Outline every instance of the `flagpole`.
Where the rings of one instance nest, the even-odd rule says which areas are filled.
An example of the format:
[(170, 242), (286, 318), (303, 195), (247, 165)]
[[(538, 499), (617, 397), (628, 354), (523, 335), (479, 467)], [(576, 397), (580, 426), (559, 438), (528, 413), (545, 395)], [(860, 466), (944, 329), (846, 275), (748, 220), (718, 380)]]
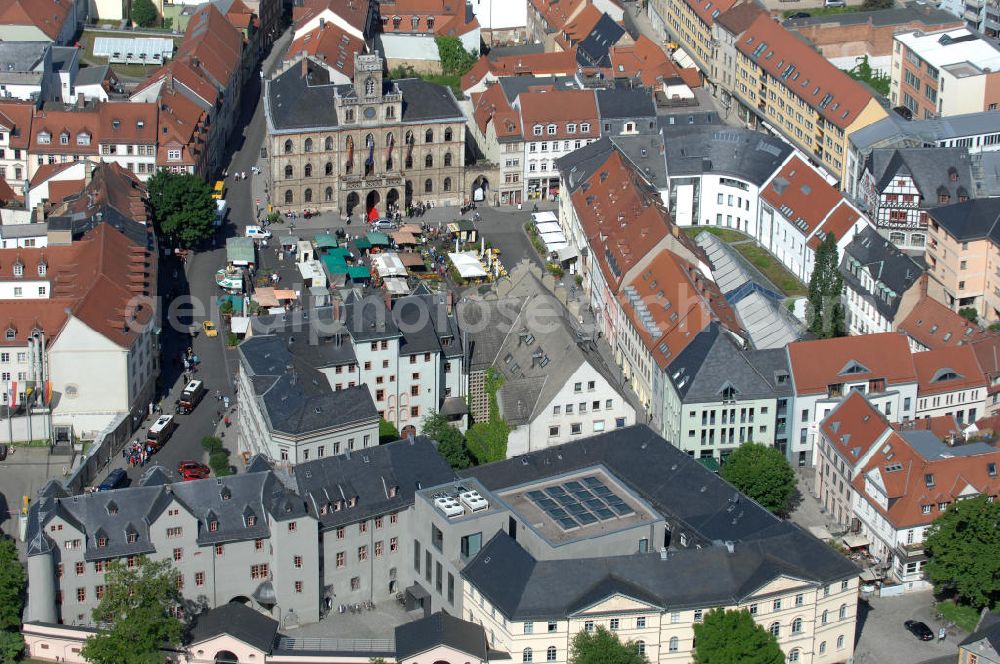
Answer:
[(9, 441), (12, 446), (14, 442), (13, 438), (12, 417), (12, 402), (10, 388), (10, 381), (5, 381), (5, 392), (8, 396), (8, 415)]

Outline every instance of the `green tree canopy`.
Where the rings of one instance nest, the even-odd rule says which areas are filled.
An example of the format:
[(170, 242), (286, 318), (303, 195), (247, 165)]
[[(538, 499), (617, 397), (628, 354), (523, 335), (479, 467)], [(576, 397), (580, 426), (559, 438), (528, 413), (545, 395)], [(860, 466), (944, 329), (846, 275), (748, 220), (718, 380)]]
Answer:
[(179, 174), (160, 169), (148, 180), (147, 185), (155, 225), (161, 235), (171, 236), (184, 246), (190, 246), (200, 241), (210, 238), (215, 233), (214, 223), (217, 211), (210, 186), (200, 178), (192, 174)]
[(703, 622), (694, 626), (696, 642), (694, 664), (784, 664), (785, 657), (776, 640), (769, 632), (755, 622), (747, 610), (734, 610), (714, 609), (705, 614)]
[(468, 72), (478, 59), (478, 55), (470, 51), (466, 51), (460, 39), (456, 37), (444, 36), (436, 36), (435, 41), (438, 49), (442, 72), (447, 75), (454, 75), (461, 76)]
[(105, 594), (93, 612), (93, 620), (101, 626), (98, 632), (85, 642), (81, 653), (91, 664), (158, 664), (164, 660), (159, 650), (163, 647), (173, 647), (180, 644), (183, 626), (180, 620), (170, 614), (170, 609), (180, 604), (182, 599), (175, 581), (175, 569), (169, 560), (154, 561), (141, 557), (137, 569), (127, 569), (122, 561), (110, 563), (105, 575)]
[(783, 453), (778, 449), (757, 443), (747, 443), (734, 450), (726, 460), (721, 469), (721, 476), (744, 493), (772, 512), (778, 514), (786, 514), (790, 505), (790, 500), (796, 491), (795, 474)]
[(985, 495), (956, 501), (932, 523), (924, 540), (924, 550), (930, 556), (924, 569), (937, 590), (953, 593), (962, 601), (978, 608), (994, 606), (1000, 599), (1000, 502), (989, 502)]
[(379, 425), (379, 444), (396, 441), (400, 439), (399, 431), (397, 429), (395, 425), (383, 418), (380, 418)]
[(159, 18), (157, 10), (152, 0), (133, 0), (131, 6), (131, 18), (134, 23), (141, 27), (150, 27), (155, 25)]
[(595, 631), (589, 633), (584, 631), (579, 632), (572, 640), (569, 664), (648, 664), (649, 661), (644, 654), (640, 653), (638, 644), (631, 642), (623, 644), (615, 634), (602, 627), (598, 627)]
[(446, 417), (439, 413), (432, 413), (423, 420), (422, 427), (422, 433), (438, 443), (437, 450), (454, 469), (459, 470), (467, 468), (473, 464), (469, 455), (464, 437), (460, 431), (449, 423)]
[(15, 543), (13, 539), (0, 534), (0, 664), (13, 664), (19, 661), (24, 645), (23, 640), (19, 632), (24, 599), (25, 581), (24, 569), (19, 559)]
[(825, 236), (815, 253), (815, 262), (809, 285), (809, 305), (807, 313), (810, 331), (818, 338), (832, 338), (846, 335), (845, 315), (842, 301), (843, 279), (839, 271), (839, 254), (834, 233)]

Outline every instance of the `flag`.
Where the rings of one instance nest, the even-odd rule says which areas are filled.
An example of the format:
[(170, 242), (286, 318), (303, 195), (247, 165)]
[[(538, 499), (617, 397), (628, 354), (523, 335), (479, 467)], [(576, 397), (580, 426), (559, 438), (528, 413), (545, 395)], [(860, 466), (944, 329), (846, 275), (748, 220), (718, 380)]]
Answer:
[(353, 162), (353, 150), (354, 146), (352, 137), (348, 137), (347, 140), (348, 155), (347, 156), (347, 163), (349, 164)]
[(9, 400), (10, 408), (15, 408), (17, 404), (17, 382), (12, 380), (9, 384), (10, 386), (9, 393), (10, 397)]
[(385, 156), (387, 162), (391, 157), (392, 150), (394, 146), (394, 136), (390, 133), (387, 138), (386, 154)]
[(51, 403), (52, 390), (52, 385), (50, 380), (47, 380), (45, 384), (44, 401), (44, 405), (47, 406)]
[(371, 166), (374, 162), (373, 156), (374, 144), (374, 140), (370, 134), (367, 138), (367, 142), (368, 156), (366, 161), (366, 165)]

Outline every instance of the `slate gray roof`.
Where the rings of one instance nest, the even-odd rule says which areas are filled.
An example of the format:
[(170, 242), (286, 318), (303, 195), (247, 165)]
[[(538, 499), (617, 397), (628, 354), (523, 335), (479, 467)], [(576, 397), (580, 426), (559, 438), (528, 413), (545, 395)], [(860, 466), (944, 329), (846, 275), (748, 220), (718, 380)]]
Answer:
[(487, 661), (487, 641), (485, 631), (481, 625), (465, 621), (440, 611), (427, 617), (395, 627), (396, 660), (408, 659), (441, 645), (452, 648), (469, 655), (475, 660)]
[(332, 306), (298, 310), (284, 314), (253, 317), (251, 321), (253, 335), (275, 335), (281, 337), (289, 348), (308, 365), (317, 369), (349, 364), (356, 362), (356, 355), (349, 337), (349, 330)]
[[(333, 85), (331, 67), (307, 55), (307, 74), (303, 76), (301, 60), (297, 59), (266, 83), (265, 90), (265, 110), (271, 132), (294, 132), (298, 130), (322, 128), (336, 129), (340, 128), (334, 103), (335, 95), (350, 97), (355, 94), (351, 85)], [(464, 119), (454, 96), (449, 88), (417, 79), (401, 79), (385, 82), (386, 91), (403, 94), (401, 123), (444, 121)]]
[(1000, 612), (986, 612), (981, 618), (976, 630), (962, 641), (959, 646), (968, 646), (985, 640), (992, 648), (995, 652), (1000, 653)]
[(287, 335), (263, 335), (250, 337), (239, 346), (241, 365), (249, 374), (249, 379), (255, 392), (254, 396), (274, 431), (294, 436), (302, 436), (310, 433), (379, 419), (378, 413), (367, 386), (357, 386), (335, 391), (322, 372), (295, 351), (301, 347), (311, 347), (307, 339), (289, 342), (295, 336)]
[(0, 81), (15, 83), (25, 83), (29, 82), (23, 76), (28, 73), (31, 77), (39, 77), (43, 74), (42, 65), (46, 52), (50, 47), (50, 42), (27, 42), (5, 41), (0, 43)]
[(194, 645), (224, 634), (232, 636), (244, 643), (266, 653), (271, 652), (279, 624), (276, 620), (239, 602), (232, 602), (207, 611), (197, 616), (189, 634), (189, 644)]
[(596, 94), (599, 116), (602, 119), (654, 118), (656, 114), (650, 90), (643, 87), (628, 89), (598, 89)]
[(957, 240), (962, 242), (990, 237), (994, 242), (1000, 243), (1000, 229), (997, 224), (1000, 219), (1000, 198), (987, 198), (985, 199), (974, 199), (964, 202), (940, 207), (930, 210), (928, 214)]
[(456, 316), (448, 311), (447, 296), (441, 293), (435, 294), (428, 291), (398, 298), (392, 304), (392, 319), (403, 338), (400, 348), (400, 355), (409, 355), (428, 352), (441, 352), (444, 357), (461, 357), (463, 353), (460, 333)]
[(709, 173), (736, 177), (760, 186), (777, 171), (792, 152), (791, 146), (777, 137), (769, 136), (751, 130), (713, 125), (699, 125), (678, 124), (662, 126), (666, 150), (667, 172), (669, 177), (700, 175)]
[(71, 46), (52, 46), (52, 70), (57, 73), (66, 71), (71, 64), (79, 55), (79, 49)]
[(947, 193), (951, 202), (957, 202), (960, 197), (971, 198), (976, 197), (971, 161), (967, 148), (956, 148), (931, 147), (927, 148), (882, 148), (873, 150), (868, 159), (867, 167), (875, 179), (876, 191), (881, 192), (890, 186), (897, 176), (911, 175), (921, 196), (920, 207), (938, 207), (938, 195)]
[(500, 77), (497, 82), (501, 87), (507, 99), (511, 104), (522, 93), (534, 87), (544, 87), (553, 86), (559, 89), (576, 89), (580, 87), (573, 76), (540, 76), (523, 75), (519, 76), (508, 76)]
[(591, 176), (602, 168), (614, 146), (609, 137), (602, 137), (596, 141), (571, 152), (556, 160), (556, 168), (563, 176), (571, 193), (588, 180)]
[[(327, 529), (357, 522), (374, 516), (404, 509), (413, 504), (415, 491), (454, 480), (454, 473), (427, 437), (419, 436), (411, 440), (403, 440), (336, 456), (318, 459), (299, 464), (296, 468), (295, 479), (298, 491), (306, 499), (311, 514), (319, 520), (322, 528)], [(347, 501), (352, 498), (357, 499), (354, 507), (344, 506), (339, 512), (332, 507), (336, 500)], [(394, 486), (399, 489), (391, 496)]]
[(861, 280), (850, 268), (851, 258), (865, 268), (876, 283), (882, 283), (893, 292), (895, 296), (876, 297), (872, 296), (867, 298), (880, 314), (891, 322), (895, 319), (903, 294), (916, 284), (924, 273), (923, 268), (912, 258), (882, 236), (872, 226), (866, 226), (861, 232), (854, 236), (844, 250), (844, 255), (840, 265), (840, 271), (845, 283), (859, 293), (866, 294), (869, 290), (863, 286)]
[(667, 178), (667, 167), (664, 155), (664, 140), (660, 134), (640, 134), (638, 135), (605, 137), (571, 152), (556, 160), (556, 167), (560, 173), (564, 174), (570, 192), (574, 191), (584, 182), (603, 167), (612, 151), (616, 150), (642, 174), (650, 185), (657, 189), (666, 189), (668, 185)]
[[(497, 533), (462, 573), (510, 620), (544, 619), (568, 615), (617, 590), (669, 609), (733, 604), (782, 573), (819, 585), (857, 576), (858, 570), (851, 562), (792, 523), (781, 520), (734, 490), (732, 486), (642, 425), (617, 430), (539, 452), (463, 471), (461, 475), (474, 477), (492, 492), (597, 465), (603, 466), (665, 517), (674, 535), (666, 561), (657, 553), (558, 560), (536, 560), (504, 532)], [(680, 533), (686, 533), (689, 548), (677, 548)], [(733, 553), (720, 543), (733, 542)]]
[(625, 29), (611, 18), (608, 14), (604, 13), (595, 25), (591, 32), (577, 45), (577, 62), (583, 67), (610, 67), (609, 49), (619, 41), (625, 33)]
[(990, 111), (929, 119), (908, 121), (893, 112), (884, 118), (850, 134), (850, 140), (853, 145), (864, 153), (876, 147), (917, 147), (955, 138), (1000, 132), (1000, 114)]
[[(266, 513), (279, 522), (306, 515), (306, 503), (281, 482), (273, 472), (262, 472), (164, 484), (143, 485), (74, 496), (52, 488), (32, 506), (29, 516), (28, 555), (46, 553), (52, 545), (45, 534), (45, 525), (56, 516), (61, 516), (84, 531), (87, 561), (154, 552), (149, 528), (169, 505), (176, 503), (199, 520), (198, 544), (210, 544), (270, 537)], [(247, 527), (246, 517), (249, 513), (256, 517), (254, 525)], [(98, 537), (107, 538), (106, 546), (98, 548)], [(214, 520), (218, 527), (212, 532), (208, 524)], [(135, 533), (135, 542), (129, 542), (129, 533)]]
[[(533, 421), (548, 405), (572, 374), (581, 366), (588, 364), (596, 370), (614, 387), (620, 382), (593, 342), (579, 335), (577, 327), (569, 320), (566, 310), (534, 275), (525, 274), (502, 299), (484, 300), (465, 298), (459, 302), (460, 316), (469, 326), (470, 370), (475, 371), (492, 367), (504, 377), (504, 383), (498, 393), (498, 401), (502, 415), (508, 423), (515, 426)], [(484, 315), (489, 324), (480, 325)]]
[(85, 67), (80, 69), (76, 77), (75, 86), (99, 85), (106, 79), (110, 70), (110, 65), (100, 65)]
[[(735, 388), (737, 399), (776, 398), (776, 379), (772, 371), (761, 371), (755, 364), (756, 356), (740, 348), (732, 337), (715, 322), (697, 334), (689, 345), (670, 364), (667, 371), (683, 403), (718, 402), (725, 387)], [(786, 376), (788, 372), (786, 365), (784, 369)]]

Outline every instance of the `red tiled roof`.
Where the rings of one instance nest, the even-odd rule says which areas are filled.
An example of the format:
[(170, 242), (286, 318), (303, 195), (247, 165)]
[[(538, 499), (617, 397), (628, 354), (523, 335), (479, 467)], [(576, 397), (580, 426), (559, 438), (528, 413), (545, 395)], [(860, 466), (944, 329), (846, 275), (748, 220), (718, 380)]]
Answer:
[(35, 104), (28, 102), (0, 102), (0, 126), (11, 133), (9, 140), (10, 147), (18, 149), (28, 149), (31, 131), (31, 123)]
[(797, 394), (812, 394), (825, 393), (830, 385), (874, 379), (886, 379), (887, 387), (904, 383), (916, 383), (917, 377), (906, 336), (895, 333), (882, 333), (868, 335), (795, 342), (787, 346), (791, 369)]
[(473, 107), (474, 119), (480, 131), (485, 135), (489, 124), (493, 124), (495, 132), (498, 138), (511, 138), (518, 139), (522, 138), (520, 118), (510, 105), (500, 85), (493, 84), (488, 86), (484, 92), (473, 94), (471, 98)]
[[(681, 70), (667, 55), (665, 51), (645, 36), (640, 36), (633, 45), (615, 45), (610, 50), (613, 76), (639, 77), (643, 84), (651, 88), (659, 86), (662, 82), (677, 78), (688, 82)], [(697, 70), (691, 69), (687, 76), (693, 75), (700, 86), (700, 77)]]
[[(398, 33), (404, 34), (423, 33), (432, 33), (439, 36), (458, 36), (463, 35), (479, 27), (479, 21), (472, 12), (467, 12), (465, 3), (449, 0), (394, 0), (380, 3), (380, 10), (383, 21), (382, 31), (387, 34)], [(434, 19), (432, 30), (428, 29), (427, 22), (428, 16)], [(417, 28), (413, 29), (413, 19), (417, 20)], [(400, 18), (398, 28), (396, 26), (396, 18)]]
[[(617, 297), (622, 308), (660, 368), (665, 369), (687, 346), (690, 342), (714, 320), (718, 320), (726, 327), (735, 331), (740, 329), (734, 313), (715, 283), (703, 277), (695, 266), (668, 250), (663, 250), (653, 258), (646, 269), (619, 292)], [(644, 303), (655, 325), (653, 329), (648, 328), (641, 319), (630, 296)]]
[(72, 3), (61, 0), (0, 0), (0, 24), (11, 25), (31, 25), (36, 27), (50, 39), (54, 41), (58, 38), (72, 7)]
[(881, 412), (859, 391), (852, 391), (820, 424), (821, 433), (832, 443), (842, 457), (853, 465), (865, 456), (872, 446), (890, 429), (890, 425)]
[[(59, 111), (35, 110), (31, 125), (32, 129), (29, 150), (44, 154), (69, 154), (98, 155), (100, 144), (152, 145), (156, 143), (157, 117), (155, 104), (120, 102), (103, 102), (86, 109)], [(77, 142), (82, 135), (89, 135), (89, 142), (84, 144)], [(43, 134), (48, 134), (49, 143), (42, 143), (39, 138)], [(66, 144), (61, 143), (63, 135), (67, 140)]]
[[(519, 110), (522, 126), (527, 138), (539, 141), (559, 139), (596, 139), (600, 137), (599, 118), (595, 94), (593, 90), (554, 90), (532, 91), (521, 93), (515, 101), (515, 105)], [(542, 135), (534, 136), (535, 125), (542, 125)], [(548, 127), (552, 123), (556, 128), (556, 134), (549, 134)], [(576, 131), (572, 134), (568, 130), (568, 124), (576, 124)], [(584, 123), (589, 124), (588, 131), (584, 132), (581, 127)]]
[[(887, 519), (895, 529), (905, 529), (929, 524), (941, 514), (940, 505), (952, 502), (971, 491), (996, 497), (1000, 490), (1000, 479), (989, 474), (989, 464), (1000, 464), (1000, 449), (984, 450), (984, 453), (925, 458), (904, 439), (905, 434), (894, 432), (883, 448), (876, 452), (851, 483), (861, 496), (867, 496), (865, 489), (866, 476), (872, 472), (877, 473), (886, 489), (889, 508), (883, 508), (877, 500), (869, 499), (869, 504)], [(924, 515), (925, 505), (932, 508)]]
[(791, 221), (803, 236), (808, 237), (821, 225), (831, 210), (841, 202), (842, 196), (840, 192), (825, 181), (818, 172), (797, 156), (793, 156), (765, 187), (761, 193), (762, 198)]
[(962, 428), (953, 415), (941, 415), (931, 417), (923, 417), (918, 419), (892, 424), (893, 429), (900, 431), (919, 431), (923, 430), (930, 431), (940, 439), (944, 439), (950, 436), (961, 432)]
[(38, 167), (34, 175), (30, 181), (30, 186), (34, 187), (62, 171), (76, 166), (79, 162), (65, 162), (61, 163), (44, 164)]
[(576, 16), (564, 26), (563, 31), (567, 37), (575, 43), (582, 41), (591, 33), (605, 13), (592, 4), (587, 4)]
[[(297, 29), (323, 12), (328, 10), (336, 15), (358, 31), (363, 33), (366, 26), (369, 10), (369, 0), (305, 0), (301, 6), (297, 5), (293, 6), (293, 23)], [(384, 3), (385, 7), (390, 7), (389, 3)]]
[(918, 376), (918, 395), (928, 395), (986, 386), (987, 381), (979, 364), (972, 346), (963, 346), (948, 346), (928, 351), (913, 354), (913, 362)]
[(86, 183), (82, 178), (77, 180), (62, 180), (49, 183), (48, 191), (49, 195), (48, 200), (50, 204), (55, 204), (61, 202), (71, 196), (78, 194), (84, 187)]
[(814, 250), (818, 248), (825, 236), (832, 233), (838, 241), (851, 232), (857, 222), (863, 219), (863, 215), (858, 211), (841, 195), (841, 199), (836, 208), (829, 215), (808, 241), (808, 246)]
[(767, 15), (766, 9), (752, 0), (748, 0), (734, 5), (729, 9), (723, 12), (716, 18), (716, 22), (730, 33), (734, 35), (739, 35), (751, 26), (754, 21), (760, 16)]
[(504, 56), (491, 58), (487, 56), (479, 58), (474, 66), (462, 77), (462, 87), (467, 90), (478, 83), (490, 73), (497, 78), (509, 76), (526, 75), (542, 76), (549, 75), (570, 75), (576, 72), (578, 65), (576, 61), (575, 51), (560, 51), (558, 52), (535, 53), (513, 56)]
[[(190, 166), (197, 165), (203, 153), (202, 145), (206, 131), (204, 125), (205, 112), (187, 97), (171, 88), (163, 88), (159, 96), (159, 116), (160, 138), (158, 147), (157, 162), (159, 166), (181, 165)], [(181, 150), (181, 158), (176, 160), (168, 159), (169, 150)]]
[(990, 333), (977, 326), (925, 293), (917, 302), (909, 313), (897, 327), (899, 331), (903, 332), (925, 347), (932, 349), (968, 344), (987, 337)]
[(17, 195), (4, 179), (0, 179), (0, 203), (6, 203), (20, 199)]
[(737, 0), (685, 0), (690, 7), (698, 16), (705, 25), (711, 27), (719, 16), (733, 7)]
[(588, 4), (587, 0), (529, 0), (530, 4), (536, 9), (543, 18), (548, 27), (555, 31), (562, 31), (564, 27), (571, 20)]
[(302, 35), (289, 46), (288, 53), (289, 59), (303, 52), (316, 57), (330, 65), (348, 77), (353, 78), (354, 72), (354, 54), (359, 53), (363, 54), (366, 49), (364, 41), (348, 33), (338, 26), (332, 23), (327, 23)]
[[(767, 13), (757, 17), (736, 43), (737, 49), (752, 59), (772, 77), (786, 86), (827, 120), (842, 129), (846, 129), (874, 99), (868, 90), (828, 61), (821, 54), (786, 30)], [(697, 0), (703, 3), (708, 0)]]

